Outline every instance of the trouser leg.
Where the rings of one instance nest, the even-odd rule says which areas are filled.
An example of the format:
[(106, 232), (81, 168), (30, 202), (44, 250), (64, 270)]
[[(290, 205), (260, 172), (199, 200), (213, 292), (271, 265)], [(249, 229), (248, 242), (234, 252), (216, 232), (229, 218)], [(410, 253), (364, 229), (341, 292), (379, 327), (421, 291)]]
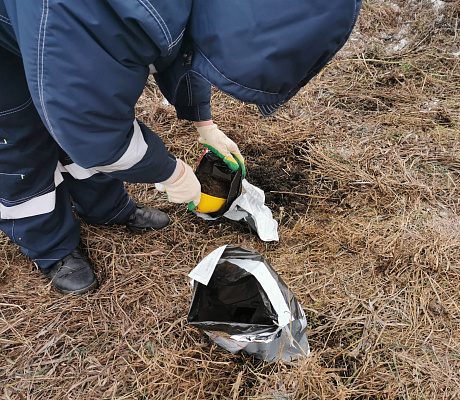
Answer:
[(60, 168), (73, 201), (77, 214), (88, 223), (93, 224), (108, 224), (123, 223), (127, 218), (133, 208), (135, 203), (131, 200), (124, 187), (123, 182), (101, 173), (83, 168), (76, 165), (61, 149), (60, 154), (60, 160), (61, 164)]
[(69, 195), (58, 167), (59, 148), (44, 126), (31, 100), (27, 86), (21, 59), (0, 47), (0, 229), (21, 247), (21, 251), (35, 261), (40, 268), (47, 268), (57, 260), (67, 255), (77, 247), (80, 236), (79, 221), (73, 216)]

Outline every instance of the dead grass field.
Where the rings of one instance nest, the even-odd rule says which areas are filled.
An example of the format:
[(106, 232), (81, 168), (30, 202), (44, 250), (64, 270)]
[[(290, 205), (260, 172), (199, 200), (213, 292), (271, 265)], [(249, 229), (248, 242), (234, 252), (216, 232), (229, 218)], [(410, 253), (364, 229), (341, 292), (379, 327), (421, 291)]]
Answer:
[[(271, 118), (262, 118), (255, 108), (214, 92), (213, 114), (222, 129), (238, 143), (247, 160), (248, 180), (266, 192), (267, 202), (279, 224), (279, 243), (262, 243), (246, 224), (222, 220), (207, 223), (180, 206), (170, 204), (150, 185), (127, 185), (134, 199), (168, 211), (175, 223), (161, 232), (138, 236), (118, 227), (82, 226), (82, 243), (95, 266), (102, 285), (97, 292), (77, 298), (57, 294), (5, 236), (0, 236), (0, 397), (7, 399), (160, 399), (460, 399), (460, 1), (416, 0), (367, 0), (351, 39), (341, 52), (298, 96)], [(186, 274), (209, 252), (224, 244), (240, 245), (261, 252), (287, 283), (307, 313), (312, 356), (294, 365), (260, 362), (249, 356), (229, 354), (210, 342), (202, 332), (187, 325), (186, 316), (192, 295)], [(189, 123), (176, 121), (173, 109), (161, 105), (161, 96), (151, 83), (138, 104), (138, 117), (160, 134), (172, 153), (194, 164), (202, 151)]]

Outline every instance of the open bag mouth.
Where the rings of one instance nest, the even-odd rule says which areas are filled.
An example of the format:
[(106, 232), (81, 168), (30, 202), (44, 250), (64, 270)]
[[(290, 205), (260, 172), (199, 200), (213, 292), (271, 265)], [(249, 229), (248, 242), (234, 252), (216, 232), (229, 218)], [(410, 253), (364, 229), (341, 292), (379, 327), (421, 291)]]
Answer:
[[(207, 196), (202, 196), (203, 205), (201, 201), (196, 211), (207, 214), (214, 218), (220, 217), (229, 209), (231, 205), (241, 193), (242, 189), (242, 171), (240, 167), (237, 171), (232, 171), (223, 161), (220, 157), (209, 151), (206, 151), (201, 157), (198, 165), (196, 169), (195, 174), (202, 185), (202, 192)], [(218, 200), (220, 199), (226, 200), (223, 202)]]
[(258, 332), (273, 333), (278, 330), (278, 326), (275, 322), (279, 317), (273, 308), (267, 295), (256, 278), (251, 274), (230, 262), (226, 261), (217, 265), (207, 286), (200, 283), (196, 286), (195, 294), (188, 320), (190, 324), (212, 331), (221, 331), (230, 334), (246, 334)]

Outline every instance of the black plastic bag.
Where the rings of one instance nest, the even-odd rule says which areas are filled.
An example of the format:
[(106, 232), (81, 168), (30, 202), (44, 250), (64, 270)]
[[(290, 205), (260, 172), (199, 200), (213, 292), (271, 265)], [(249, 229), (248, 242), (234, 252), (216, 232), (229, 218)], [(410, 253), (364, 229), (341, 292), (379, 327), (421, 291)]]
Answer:
[[(228, 192), (225, 197), (226, 201), (222, 208), (214, 212), (208, 213), (209, 217), (216, 218), (223, 216), (229, 209), (232, 204), (242, 192), (242, 171), (240, 167), (237, 171), (232, 171), (223, 161), (220, 157), (210, 151), (206, 151), (201, 158), (195, 172), (196, 177), (200, 180), (200, 176), (207, 176), (218, 181), (226, 182), (228, 186)], [(212, 193), (206, 193), (210, 195), (215, 195)]]
[(207, 335), (220, 346), (234, 353), (242, 350), (259, 358), (268, 361), (276, 360), (291, 361), (299, 357), (308, 355), (310, 351), (306, 334), (307, 324), (305, 315), (300, 305), (286, 285), (264, 258), (258, 253), (238, 246), (228, 245), (215, 250), (201, 261), (189, 276), (193, 279), (194, 293), (187, 319), (189, 323), (204, 330)]

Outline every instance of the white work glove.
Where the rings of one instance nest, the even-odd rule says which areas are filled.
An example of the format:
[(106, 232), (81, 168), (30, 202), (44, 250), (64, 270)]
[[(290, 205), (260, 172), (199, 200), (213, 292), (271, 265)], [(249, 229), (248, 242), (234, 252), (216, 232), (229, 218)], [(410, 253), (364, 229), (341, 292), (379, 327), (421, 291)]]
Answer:
[[(161, 191), (166, 191), (168, 198), (168, 200), (174, 203), (188, 203), (189, 210), (195, 209), (199, 203), (201, 198), (201, 185), (190, 166), (179, 159), (176, 159), (177, 165), (176, 169), (178, 178), (169, 179), (163, 182), (155, 184), (156, 188)], [(175, 178), (176, 172), (172, 174)]]
[(218, 129), (217, 125), (214, 124), (198, 127), (197, 128), (199, 135), (198, 141), (221, 158), (224, 162), (231, 170), (236, 171), (241, 167), (243, 179), (246, 175), (246, 171), (243, 158), (236, 143), (227, 137), (223, 132)]

